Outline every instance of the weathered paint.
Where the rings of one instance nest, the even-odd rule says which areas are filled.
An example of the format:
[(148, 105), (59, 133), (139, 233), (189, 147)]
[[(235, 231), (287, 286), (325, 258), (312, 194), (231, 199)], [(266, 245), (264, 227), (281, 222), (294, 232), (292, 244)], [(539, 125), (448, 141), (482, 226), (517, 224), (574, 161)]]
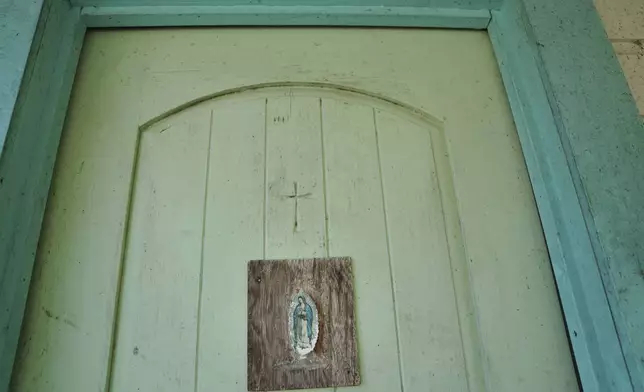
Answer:
[(476, 10), (449, 8), (411, 7), (337, 6), (332, 7), (314, 6), (276, 6), (254, 5), (252, 6), (188, 6), (184, 7), (168, 6), (116, 7), (83, 7), (82, 11), (83, 21), (90, 27), (148, 26), (238, 26), (259, 25), (282, 26), (389, 26), (485, 29), (490, 22), (490, 12), (486, 9)]
[(583, 212), (587, 228), (601, 273), (635, 391), (644, 391), (644, 314), (641, 310), (644, 295), (644, 196), (644, 130), (633, 99), (597, 13), (590, 1), (524, 0), (527, 18), (532, 26), (539, 55), (543, 61), (544, 83)]
[[(525, 11), (523, 23), (513, 28), (522, 33), (533, 54), (522, 60), (540, 70), (534, 78), (518, 75), (517, 83), (545, 91), (579, 202), (584, 221), (567, 222), (569, 229), (561, 221), (553, 226), (558, 230), (590, 237), (593, 253), (598, 262), (629, 368), (630, 376), (636, 390), (644, 390), (643, 362), (636, 356), (644, 350), (644, 316), (638, 309), (644, 289), (641, 261), (644, 257), (644, 251), (638, 239), (644, 237), (641, 223), (644, 213), (642, 202), (644, 162), (641, 156), (644, 144), (644, 133), (632, 99), (591, 2), (587, 0), (556, 1), (523, 0)], [(0, 161), (0, 203), (5, 206), (0, 223), (0, 262), (5, 262), (0, 278), (3, 304), (0, 320), (3, 331), (0, 342), (0, 381), (10, 371), (17, 334), (35, 250), (61, 123), (72, 78), (83, 26), (74, 24), (74, 12), (66, 12), (68, 16), (51, 25), (40, 25), (39, 31), (52, 31), (47, 35), (35, 34), (36, 42), (42, 42), (43, 53), (33, 49), (30, 63), (44, 67), (28, 80), (24, 78), (24, 64), (31, 42), (30, 32), (24, 40), (0, 40), (4, 57), (0, 59), (2, 87), (0, 121), (0, 135), (7, 135), (10, 115), (17, 99), (11, 89), (22, 83), (21, 105), (14, 111), (10, 133), (16, 139), (8, 141)], [(3, 1), (3, 15), (11, 26), (18, 20), (20, 31), (32, 31), (37, 22), (29, 3)], [(426, 8), (487, 10), (498, 7), (499, 1), (488, 0), (477, 3), (473, 1), (444, 0)], [(601, 350), (602, 345), (614, 339), (606, 329), (607, 336), (584, 337), (589, 350)], [(560, 201), (562, 190), (555, 187), (545, 191), (555, 209), (564, 210), (568, 205)], [(543, 108), (518, 98), (524, 111), (537, 120)], [(142, 15), (129, 19), (134, 27), (154, 22), (155, 15)], [(75, 4), (90, 5), (124, 5), (125, 1), (89, 0)], [(539, 149), (543, 156), (556, 155), (557, 144), (546, 144)], [(29, 139), (41, 129), (52, 129), (51, 139)], [(181, 1), (166, 3), (178, 5), (175, 14), (163, 17), (167, 24), (180, 17)], [(405, 26), (409, 14), (387, 20), (390, 25)], [(592, 365), (581, 379), (601, 379)], [(499, 42), (508, 52), (515, 49), (509, 43)], [(603, 291), (596, 287), (591, 292), (602, 299)], [(576, 353), (578, 362), (584, 362), (583, 353)], [(552, 239), (551, 227), (545, 226), (546, 234)], [(151, 1), (137, 1), (136, 5), (149, 5)], [(29, 15), (24, 20), (16, 19), (14, 15)], [(60, 97), (60, 105), (47, 105)], [(52, 73), (66, 76), (47, 79)], [(535, 191), (539, 197), (539, 183), (534, 183)], [(280, 5), (296, 5), (286, 0)], [(515, 110), (518, 123), (523, 121)], [(530, 171), (533, 179), (540, 174)], [(569, 270), (560, 272), (573, 277)], [(570, 284), (581, 284), (578, 278)], [(620, 377), (621, 386), (627, 377)], [(511, 66), (510, 73), (519, 71)], [(36, 125), (24, 125), (32, 120)], [(259, 16), (253, 23), (262, 21)], [(238, 4), (233, 1), (222, 4)]]
[[(2, 96), (2, 108), (16, 107), (0, 161), (0, 256), (0, 391), (5, 391), (8, 385), (15, 354), (45, 205), (59, 139), (84, 30), (79, 23), (79, 10), (70, 8), (66, 2), (46, 1), (43, 14), (36, 33), (25, 76), (19, 75), (19, 61), (24, 51), (15, 50), (8, 62), (17, 66), (10, 72), (23, 83), (18, 98), (11, 94)], [(22, 41), (22, 49), (30, 49), (26, 39)], [(0, 135), (7, 129), (4, 122), (0, 126)], [(25, 24), (31, 25), (32, 20), (24, 19)], [(4, 63), (3, 68), (0, 78), (5, 78)]]
[[(85, 391), (105, 383), (109, 353), (114, 352), (112, 391), (155, 389), (156, 383), (171, 380), (174, 390), (240, 390), (246, 383), (243, 321), (245, 317), (245, 261), (251, 258), (305, 257), (348, 254), (354, 256), (357, 270), (363, 383), (358, 390), (388, 392), (428, 388), (444, 391), (487, 390), (494, 391), (540, 390), (574, 391), (576, 383), (561, 311), (528, 176), (492, 48), (485, 32), (414, 29), (254, 29), (145, 29), (90, 32), (88, 36), (49, 201), (21, 339), (20, 356), (13, 377), (15, 392), (36, 390)], [(109, 347), (115, 298), (119, 299), (114, 351)], [(265, 82), (299, 79), (329, 81), (301, 86)], [(295, 194), (295, 182), (300, 199), (296, 231), (294, 201), (284, 196)], [(137, 148), (137, 126), (150, 123), (141, 134)], [(173, 114), (151, 123), (145, 121), (169, 112)], [(248, 62), (248, 52), (266, 61)], [(133, 193), (127, 218), (129, 188)], [(77, 328), (62, 324), (67, 317)], [(119, 264), (124, 277), (118, 285)], [(200, 281), (200, 259), (205, 260)], [(363, 97), (356, 89), (371, 91)]]
[(17, 98), (21, 82), (26, 69), (27, 60), (38, 22), (43, 0), (1, 0), (0, 5), (0, 70), (0, 108), (0, 152), (2, 150), (12, 114)]
[(585, 219), (574, 185), (571, 172), (568, 167), (575, 164), (567, 159), (544, 85), (541, 81), (543, 77), (537, 43), (529, 39), (532, 30), (523, 7), (517, 2), (494, 12), (494, 18), (489, 28), (490, 35), (496, 51), (516, 123), (539, 209), (562, 304), (576, 357), (578, 370), (585, 391), (629, 391), (631, 387), (608, 303), (604, 294), (600, 273), (591, 242), (591, 233), (584, 229)]
[(221, 0), (214, 1), (210, 0), (95, 0), (71, 0), (72, 4), (78, 6), (110, 7), (129, 6), (176, 6), (182, 8), (190, 6), (241, 6), (254, 5), (298, 7), (305, 6), (317, 6), (321, 7), (338, 6), (396, 7), (404, 6), (412, 7), (444, 8), (477, 10), (498, 8), (504, 0), (434, 0), (430, 1), (424, 0), (313, 0)]

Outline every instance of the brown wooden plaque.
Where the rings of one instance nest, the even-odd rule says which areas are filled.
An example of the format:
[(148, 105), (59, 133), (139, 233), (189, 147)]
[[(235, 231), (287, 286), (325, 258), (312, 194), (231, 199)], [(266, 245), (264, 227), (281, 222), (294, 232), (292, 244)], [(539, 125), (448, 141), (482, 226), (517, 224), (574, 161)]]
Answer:
[(248, 391), (262, 391), (360, 385), (355, 331), (353, 277), (350, 258), (327, 258), (321, 259), (287, 260), (251, 260), (248, 265)]

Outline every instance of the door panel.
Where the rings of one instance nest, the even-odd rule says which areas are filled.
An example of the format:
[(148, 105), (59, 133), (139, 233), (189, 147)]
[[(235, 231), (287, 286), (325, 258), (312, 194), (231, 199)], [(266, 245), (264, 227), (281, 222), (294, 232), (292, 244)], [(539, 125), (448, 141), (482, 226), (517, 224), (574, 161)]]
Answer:
[(129, 218), (118, 310), (115, 353), (113, 366), (112, 391), (138, 390), (172, 391), (193, 390), (197, 331), (201, 250), (203, 246), (203, 211), (209, 151), (210, 117), (208, 112), (201, 111), (191, 113), (172, 122), (141, 133)]
[[(380, 103), (378, 110), (368, 99), (329, 88), (315, 89), (292, 86), (238, 94), (232, 103), (224, 97), (169, 117), (141, 132), (120, 301), (112, 385), (115, 390), (193, 390), (195, 377), (206, 391), (214, 384), (224, 388), (235, 388), (209, 373), (221, 365), (221, 358), (237, 358), (237, 368), (244, 368), (243, 346), (222, 343), (234, 335), (242, 343), (243, 337), (233, 331), (245, 325), (245, 312), (229, 310), (245, 308), (245, 281), (209, 280), (205, 276), (231, 276), (242, 271), (224, 273), (231, 264), (243, 266), (250, 257), (287, 258), (327, 256), (335, 248), (336, 228), (350, 240), (367, 227), (362, 219), (355, 220), (353, 232), (343, 232), (327, 209), (337, 201), (348, 201), (343, 214), (370, 213), (369, 197), (373, 198), (373, 220), (380, 234), (362, 246), (379, 248), (379, 254), (356, 260), (385, 278), (377, 288), (386, 294), (373, 304), (377, 311), (361, 318), (366, 327), (381, 323), (392, 338), (388, 353), (372, 357), (391, 365), (380, 370), (394, 387), (418, 390), (430, 385), (449, 391), (468, 390), (464, 359), (439, 183), (430, 133), (443, 131), (393, 106)], [(248, 232), (227, 226), (248, 218), (265, 232), (259, 243), (265, 248), (260, 254), (240, 259), (221, 254), (210, 231), (229, 232), (228, 244), (248, 241)], [(252, 197), (254, 216), (239, 218), (224, 214), (211, 214), (210, 206), (219, 204), (224, 184), (239, 183), (236, 177), (251, 178), (248, 189), (236, 191)], [(346, 191), (363, 183), (367, 173), (372, 175), (368, 195), (355, 196)], [(348, 179), (344, 186), (327, 186), (326, 178), (334, 179), (339, 171)], [(240, 210), (235, 197), (227, 198), (220, 212)], [(226, 170), (234, 176), (212, 177), (206, 171)], [(374, 299), (360, 296), (362, 279), (358, 279), (358, 300), (367, 305)], [(447, 187), (452, 185), (448, 172), (442, 172)], [(208, 327), (203, 327), (201, 317), (209, 317)], [(366, 160), (357, 159), (356, 152), (362, 151)], [(437, 150), (444, 154), (446, 149), (440, 144)], [(196, 349), (202, 362), (196, 363)], [(352, 255), (359, 249), (346, 249)]]
[[(451, 270), (451, 263), (446, 236), (438, 175), (433, 159), (434, 149), (427, 126), (422, 127), (381, 111), (375, 111), (374, 116), (381, 160), (385, 220), (387, 224), (389, 253), (400, 340), (400, 359), (404, 386), (410, 390), (422, 390), (430, 384), (439, 390), (467, 391), (462, 345)], [(439, 145), (437, 153), (446, 153)], [(442, 181), (451, 181), (449, 176)]]
[(314, 97), (292, 97), (287, 89), (286, 96), (267, 100), (266, 117), (266, 240), (265, 258), (281, 258), (322, 257), (326, 255), (325, 220), (325, 192), (323, 178), (321, 135), (320, 98)]
[[(209, 187), (205, 216), (202, 292), (199, 331), (199, 352), (197, 378), (197, 391), (242, 390), (246, 385), (246, 328), (247, 302), (244, 294), (239, 294), (240, 290), (246, 290), (247, 280), (246, 260), (261, 259), (264, 254), (264, 242), (265, 221), (264, 217), (266, 153), (265, 149), (266, 99), (247, 100), (243, 105), (232, 102), (220, 102), (213, 110), (211, 152), (208, 178)], [(225, 259), (229, 262), (216, 262)]]
[[(205, 29), (90, 33), (65, 130), (32, 285), (19, 356), (12, 384), (17, 391), (132, 391), (246, 391), (246, 263), (249, 259), (348, 256), (354, 259), (357, 328), (362, 385), (356, 391), (556, 391), (578, 389), (543, 238), (521, 153), (490, 47), (485, 33), (418, 30), (275, 29)], [(76, 363), (73, 371), (59, 364)]]
[[(363, 386), (376, 385), (383, 390), (400, 390), (401, 381), (398, 360), (398, 339), (392, 297), (387, 240), (378, 153), (374, 123), (373, 108), (367, 105), (351, 104), (341, 100), (324, 98), (322, 102), (323, 134), (328, 211), (329, 251), (331, 255), (351, 255), (353, 259), (356, 317), (359, 325), (364, 319), (370, 328), (358, 328), (359, 361)], [(362, 344), (362, 340), (376, 342), (376, 344)]]

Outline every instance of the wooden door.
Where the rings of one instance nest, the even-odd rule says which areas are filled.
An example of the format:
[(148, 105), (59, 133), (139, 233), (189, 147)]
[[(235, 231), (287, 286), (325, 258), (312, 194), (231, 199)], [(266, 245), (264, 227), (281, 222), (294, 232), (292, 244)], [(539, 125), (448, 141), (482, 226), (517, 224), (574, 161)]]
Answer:
[(325, 29), (190, 29), (180, 30), (102, 31), (88, 33), (57, 163), (12, 384), (15, 391), (246, 391), (246, 263), (250, 259), (349, 256), (354, 260), (357, 330), (362, 384), (355, 391), (574, 391), (578, 388), (548, 256), (521, 151), (487, 35), (482, 32), (424, 30)]

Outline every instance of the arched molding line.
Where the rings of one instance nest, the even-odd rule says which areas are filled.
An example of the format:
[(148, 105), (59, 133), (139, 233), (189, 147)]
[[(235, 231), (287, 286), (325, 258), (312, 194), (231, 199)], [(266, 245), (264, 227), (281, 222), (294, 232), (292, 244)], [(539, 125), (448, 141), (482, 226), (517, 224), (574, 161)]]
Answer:
[(403, 110), (411, 115), (439, 128), (442, 128), (443, 121), (436, 117), (422, 110), (401, 101), (387, 97), (383, 95), (352, 87), (330, 83), (318, 82), (298, 82), (289, 81), (285, 82), (272, 82), (249, 85), (223, 90), (194, 99), (173, 108), (147, 121), (138, 127), (140, 132), (144, 131), (150, 128), (156, 124), (174, 115), (203, 103), (211, 101), (224, 99), (243, 94), (266, 89), (271, 90), (286, 88), (300, 88), (319, 89), (342, 92), (351, 95), (356, 95), (380, 102)]

